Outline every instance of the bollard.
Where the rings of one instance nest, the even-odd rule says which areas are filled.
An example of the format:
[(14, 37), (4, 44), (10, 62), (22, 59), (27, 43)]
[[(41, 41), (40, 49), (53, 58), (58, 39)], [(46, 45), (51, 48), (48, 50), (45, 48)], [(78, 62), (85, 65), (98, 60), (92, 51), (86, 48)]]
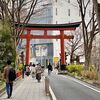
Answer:
[(45, 89), (46, 95), (49, 95), (49, 78), (47, 77), (45, 77)]

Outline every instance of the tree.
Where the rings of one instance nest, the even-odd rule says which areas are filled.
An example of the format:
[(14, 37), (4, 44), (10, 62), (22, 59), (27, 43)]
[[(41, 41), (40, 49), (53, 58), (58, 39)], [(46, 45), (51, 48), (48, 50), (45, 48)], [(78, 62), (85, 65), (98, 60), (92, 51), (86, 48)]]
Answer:
[[(83, 46), (82, 38), (82, 34), (80, 30), (78, 30), (74, 32), (70, 32), (72, 36), (73, 34), (74, 38), (75, 39), (72, 39), (68, 40), (66, 44), (66, 48), (68, 52), (68, 53), (70, 56), (70, 63), (73, 63), (75, 58), (74, 56), (80, 56), (84, 55), (82, 46)], [(82, 51), (81, 52), (81, 53), (78, 52)]]
[[(79, 7), (81, 15), (82, 25), (82, 31), (83, 35), (84, 45), (85, 59), (85, 67), (88, 68), (91, 64), (91, 53), (93, 40), (95, 36), (98, 32), (96, 20), (95, 18), (94, 7), (92, 7), (91, 11), (92, 9), (92, 12), (91, 15), (92, 13), (91, 17), (88, 22), (85, 20), (87, 11), (87, 8), (90, 2), (90, 0), (85, 1), (87, 0), (77, 0)], [(89, 28), (90, 26), (91, 24), (91, 28)]]
[[(20, 39), (20, 35), (22, 34), (23, 30), (16, 30), (15, 25), (15, 23), (21, 24), (19, 23), (26, 23), (24, 24), (28, 23), (28, 22), (33, 14), (34, 14), (35, 9), (37, 5), (37, 4), (41, 2), (41, 0), (0, 0), (0, 19), (3, 26), (5, 25), (5, 20), (7, 24), (8, 23), (10, 24), (6, 27), (9, 27), (10, 31), (10, 33), (8, 33), (11, 37), (9, 38), (13, 41), (12, 43), (13, 51), (15, 48), (15, 53), (16, 51), (16, 46), (18, 43)], [(16, 60), (15, 61), (16, 63)]]
[[(9, 31), (11, 31), (8, 26), (10, 25), (5, 21), (5, 22), (2, 23), (4, 24), (0, 24), (0, 65), (1, 65), (7, 61), (9, 59), (13, 61), (13, 63), (16, 57), (15, 54), (15, 51), (13, 47), (13, 39), (11, 37), (11, 32)], [(2, 65), (2, 67), (3, 67), (3, 66)]]
[[(39, 3), (37, 2), (41, 0), (0, 0), (0, 5), (1, 15), (1, 19), (2, 21), (6, 19), (4, 18), (7, 18), (11, 25), (9, 26), (11, 26), (13, 39), (16, 41), (14, 42), (18, 42), (19, 41), (19, 37), (21, 33), (21, 31), (16, 31), (15, 29), (15, 25), (16, 21), (19, 25), (19, 23), (27, 23), (30, 19), (33, 13), (37, 3)], [(16, 46), (16, 43), (15, 44)]]

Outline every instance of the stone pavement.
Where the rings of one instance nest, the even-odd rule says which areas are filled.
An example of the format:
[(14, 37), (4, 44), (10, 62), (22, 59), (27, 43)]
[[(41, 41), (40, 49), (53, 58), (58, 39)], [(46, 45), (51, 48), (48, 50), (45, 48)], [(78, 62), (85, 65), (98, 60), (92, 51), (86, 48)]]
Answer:
[[(50, 96), (46, 96), (45, 89), (45, 77), (43, 76), (40, 83), (39, 84), (35, 78), (34, 79), (30, 76), (28, 77), (26, 76), (25, 78), (20, 80), (14, 87), (12, 97), (8, 100), (44, 100), (50, 100)], [(8, 96), (5, 94), (4, 95), (0, 97), (0, 100), (7, 100), (9, 99), (5, 98)]]

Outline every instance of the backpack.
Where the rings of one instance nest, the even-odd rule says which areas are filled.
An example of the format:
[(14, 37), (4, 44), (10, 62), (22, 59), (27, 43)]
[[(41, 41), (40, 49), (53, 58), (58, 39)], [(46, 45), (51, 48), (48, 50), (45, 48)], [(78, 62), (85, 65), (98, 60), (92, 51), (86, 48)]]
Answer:
[(14, 81), (16, 78), (16, 73), (15, 69), (11, 68), (10, 68), (8, 77), (9, 81)]

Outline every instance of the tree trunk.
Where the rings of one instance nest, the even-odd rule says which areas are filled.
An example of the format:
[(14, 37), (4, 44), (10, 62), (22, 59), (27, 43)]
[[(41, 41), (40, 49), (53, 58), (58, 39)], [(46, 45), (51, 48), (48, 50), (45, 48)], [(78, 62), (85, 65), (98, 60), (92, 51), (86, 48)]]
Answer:
[(100, 30), (100, 5), (97, 0), (91, 0), (93, 1), (94, 9), (96, 13), (98, 23), (99, 27), (99, 32)]
[(71, 50), (70, 59), (70, 63), (74, 63), (74, 57), (73, 59), (74, 51), (72, 46)]
[[(91, 64), (91, 50), (93, 49), (89, 48), (85, 51), (85, 69), (88, 69)], [(86, 49), (86, 48), (85, 47), (85, 49)]]
[(73, 53), (71, 53), (70, 58), (70, 63), (73, 63)]

